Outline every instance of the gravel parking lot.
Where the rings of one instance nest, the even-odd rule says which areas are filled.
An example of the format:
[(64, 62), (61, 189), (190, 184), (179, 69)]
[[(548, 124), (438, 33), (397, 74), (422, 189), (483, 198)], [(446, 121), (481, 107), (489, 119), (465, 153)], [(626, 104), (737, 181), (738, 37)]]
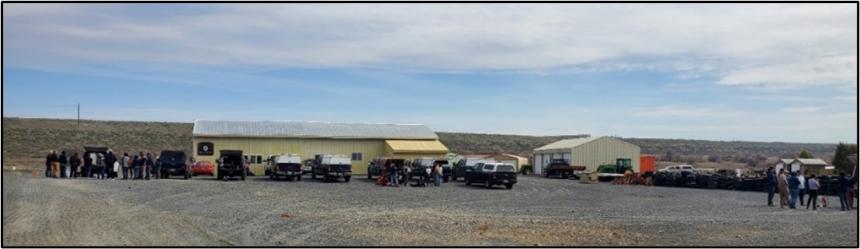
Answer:
[(300, 182), (272, 181), (265, 177), (253, 177), (245, 181), (220, 181), (205, 176), (190, 180), (104, 181), (88, 179), (44, 179), (21, 173), (3, 172), (3, 246), (385, 246), (551, 246), (555, 245), (578, 246), (858, 246), (858, 217), (856, 211), (842, 212), (832, 206), (837, 200), (831, 196), (831, 207), (817, 212), (765, 207), (765, 193), (600, 184), (581, 184), (577, 181), (525, 177), (511, 190), (464, 186), (462, 182), (448, 183), (438, 188), (384, 188), (358, 176), (348, 183), (325, 183), (308, 179)]

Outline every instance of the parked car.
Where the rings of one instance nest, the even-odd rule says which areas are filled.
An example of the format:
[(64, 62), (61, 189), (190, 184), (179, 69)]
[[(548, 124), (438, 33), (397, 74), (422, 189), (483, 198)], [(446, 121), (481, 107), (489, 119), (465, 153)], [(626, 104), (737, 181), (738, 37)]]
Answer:
[(452, 180), (456, 181), (459, 178), (464, 177), (467, 173), (472, 171), (475, 166), (480, 163), (492, 163), (496, 161), (492, 160), (484, 159), (469, 158), (459, 160), (453, 167), (452, 170)]
[(166, 179), (172, 176), (183, 176), (183, 178), (187, 180), (191, 177), (191, 171), (189, 166), (187, 162), (187, 158), (184, 151), (162, 150), (160, 154), (159, 159), (160, 166), (159, 167), (159, 174), (162, 179)]
[(511, 189), (517, 182), (517, 178), (515, 168), (513, 165), (500, 163), (485, 163), (478, 166), (481, 168), (477, 168), (471, 172), (467, 174), (464, 178), (466, 186), (469, 186), (473, 183), (483, 184), (487, 188), (491, 188), (495, 185), (504, 185), (507, 189)]
[(215, 174), (215, 166), (209, 161), (198, 161), (193, 164), (192, 167), (191, 171), (193, 176), (201, 175), (205, 175), (214, 176)]
[(405, 159), (393, 158), (381, 157), (375, 159), (368, 165), (367, 174), (367, 179), (373, 179), (373, 176), (380, 176), (388, 173), (387, 172), (383, 172), (386, 168), (386, 166), (393, 165), (399, 169), (405, 164)]
[(217, 178), (220, 180), (225, 179), (225, 177), (240, 177), (244, 181), (247, 175), (248, 165), (244, 159), (242, 150), (220, 150), (220, 157), (217, 161), (218, 165), (217, 170)]
[(280, 155), (275, 157), (273, 161), (273, 165), (270, 170), (270, 178), (274, 180), (283, 177), (289, 180), (295, 179), (301, 181), (302, 172), (303, 168), (300, 157), (294, 154), (288, 155)]
[(349, 182), (352, 174), (351, 158), (344, 155), (337, 155), (319, 154), (316, 155), (311, 168), (312, 179), (316, 179), (318, 175), (322, 176), (322, 179), (327, 182), (335, 181), (339, 178), (344, 178), (344, 182)]

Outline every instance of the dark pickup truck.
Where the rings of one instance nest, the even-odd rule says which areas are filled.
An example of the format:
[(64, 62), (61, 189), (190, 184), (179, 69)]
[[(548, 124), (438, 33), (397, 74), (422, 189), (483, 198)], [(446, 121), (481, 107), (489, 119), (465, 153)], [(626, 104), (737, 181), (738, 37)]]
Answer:
[(161, 152), (159, 158), (159, 171), (161, 179), (167, 179), (171, 176), (183, 176), (183, 178), (187, 180), (187, 179), (191, 178), (191, 173), (190, 166), (187, 162), (187, 158), (184, 151), (177, 151), (165, 150)]
[(303, 168), (302, 162), (299, 155), (281, 155), (277, 156), (272, 159), (272, 165), (269, 176), (273, 181), (282, 177), (286, 179), (291, 180), (296, 179), (297, 181), (301, 181)]
[(453, 167), (451, 171), (452, 180), (456, 181), (458, 178), (465, 177), (468, 173), (472, 171), (475, 166), (485, 163), (490, 163), (495, 161), (491, 160), (483, 159), (469, 158), (465, 158), (467, 159), (462, 159), (457, 162)]
[[(387, 170), (387, 166), (393, 166), (397, 168), (397, 169), (401, 169), (405, 163), (404, 159), (380, 157), (375, 159), (368, 165), (367, 174), (367, 179), (373, 179), (373, 176), (380, 176), (385, 175), (388, 173), (383, 171)], [(400, 173), (398, 170), (398, 174)]]
[(546, 166), (544, 175), (546, 178), (555, 177), (559, 177), (565, 179), (572, 177), (575, 177), (575, 172), (580, 171), (580, 172), (586, 170), (586, 166), (573, 166), (563, 159), (552, 159), (549, 164)]
[(324, 155), (320, 154), (315, 156), (311, 169), (312, 179), (316, 179), (319, 174), (325, 182), (337, 181), (338, 178), (344, 178), (344, 182), (349, 182), (352, 174), (351, 158), (343, 155)]
[(217, 179), (221, 180), (228, 176), (230, 177), (234, 177), (238, 176), (244, 181), (247, 175), (247, 166), (243, 158), (243, 152), (240, 150), (220, 150), (220, 157), (217, 161), (218, 166), (217, 169)]
[(442, 165), (443, 169), (443, 181), (447, 182), (451, 179), (453, 171), (452, 167), (447, 160), (442, 159), (422, 158), (417, 158), (412, 163), (412, 170), (409, 176), (408, 175), (409, 181), (415, 177), (419, 178), (426, 173), (426, 168), (431, 168), (435, 165)]
[(511, 189), (517, 182), (517, 178), (514, 166), (509, 164), (495, 163), (485, 163), (477, 167), (465, 176), (465, 183), (468, 187), (473, 183), (483, 184), (487, 188), (491, 188), (495, 185), (504, 185), (507, 189)]

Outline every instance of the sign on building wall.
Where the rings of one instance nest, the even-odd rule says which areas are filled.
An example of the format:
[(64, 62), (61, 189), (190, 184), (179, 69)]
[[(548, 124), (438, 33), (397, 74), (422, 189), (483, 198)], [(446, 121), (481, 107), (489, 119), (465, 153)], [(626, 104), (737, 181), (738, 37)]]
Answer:
[(208, 156), (213, 155), (214, 153), (214, 144), (210, 142), (199, 142), (197, 148), (197, 155)]

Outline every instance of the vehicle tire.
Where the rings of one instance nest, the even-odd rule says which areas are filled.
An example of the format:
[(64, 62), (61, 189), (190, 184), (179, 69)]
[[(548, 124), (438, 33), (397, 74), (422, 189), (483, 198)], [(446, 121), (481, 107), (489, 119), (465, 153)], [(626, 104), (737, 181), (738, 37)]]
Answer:
[(349, 177), (344, 177), (345, 182), (349, 182), (351, 177), (347, 176)]
[(471, 180), (470, 182), (469, 178), (464, 178), (464, 179), (466, 186), (471, 186)]
[(241, 177), (241, 179), (243, 182), (246, 178), (247, 172), (245, 171), (243, 171), (240, 177)]
[(455, 175), (453, 176), (452, 177), (452, 181), (457, 181), (457, 176)]
[(303, 180), (302, 179), (302, 174), (300, 174), (296, 176), (296, 180), (299, 181)]
[(489, 189), (493, 187), (492, 186), (489, 180), (486, 180), (485, 183), (485, 188)]
[(444, 177), (443, 180), (444, 184), (445, 183), (449, 182), (450, 177)]
[(224, 178), (222, 173), (219, 169), (217, 172), (217, 179), (219, 180), (223, 180)]
[(316, 175), (315, 172), (311, 172), (312, 179), (316, 179)]
[[(189, 179), (189, 175), (190, 174), (186, 173), (184, 175), (184, 180), (188, 180)], [(165, 179), (167, 179), (166, 176)]]
[(372, 177), (371, 172), (368, 168), (367, 173), (367, 178), (368, 180), (372, 180)]
[(512, 189), (513, 185), (514, 184), (505, 184), (506, 189)]

